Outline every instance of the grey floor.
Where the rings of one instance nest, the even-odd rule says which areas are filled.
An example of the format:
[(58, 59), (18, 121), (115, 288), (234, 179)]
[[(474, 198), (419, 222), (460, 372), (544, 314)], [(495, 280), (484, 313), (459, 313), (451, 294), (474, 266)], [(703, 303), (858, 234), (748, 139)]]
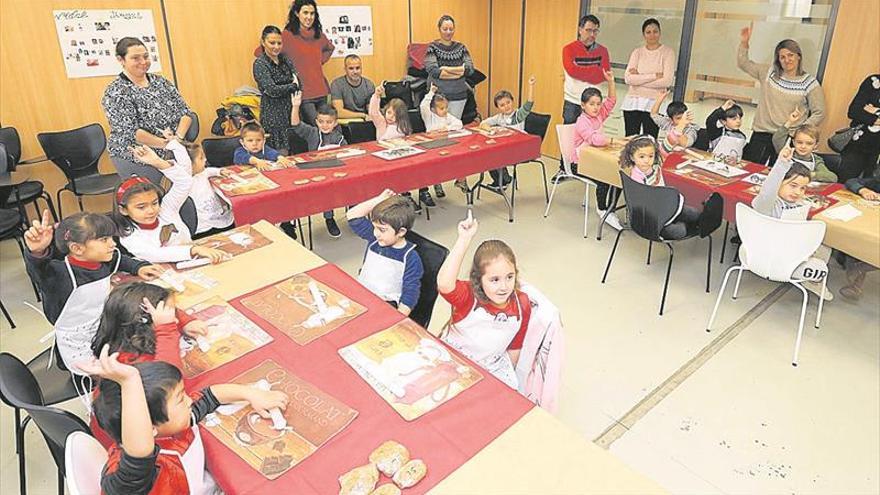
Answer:
[[(480, 222), (478, 239), (503, 238), (517, 253), (522, 277), (541, 289), (561, 308), (568, 343), (558, 418), (588, 440), (604, 445), (616, 456), (676, 494), (756, 493), (789, 494), (872, 494), (880, 492), (880, 333), (880, 276), (875, 272), (868, 275), (862, 302), (850, 304), (839, 297), (825, 307), (821, 330), (806, 327), (798, 369), (790, 365), (801, 298), (795, 290), (773, 292), (779, 285), (745, 275), (738, 300), (724, 298), (713, 333), (704, 331), (726, 265), (718, 264), (721, 231), (716, 234), (711, 293), (705, 293), (706, 243), (695, 239), (677, 247), (665, 316), (657, 315), (667, 257), (661, 248), (655, 249), (651, 266), (645, 266), (647, 244), (625, 233), (606, 285), (599, 284), (614, 236), (596, 240), (597, 217), (591, 212), (588, 240), (583, 238), (582, 185), (567, 183), (560, 186), (549, 218), (543, 219), (544, 197), (537, 165), (522, 166), (515, 223), (509, 223), (501, 197), (486, 193), (473, 211)], [(0, 348), (27, 360), (45, 347), (39, 341), (49, 326), (21, 301), (35, 302), (17, 248), (9, 241), (0, 244), (0, 294), (19, 327), (12, 331), (4, 320), (0, 327)], [(416, 231), (448, 246), (454, 241), (456, 222), (466, 215), (463, 196), (447, 183), (448, 196), (433, 210), (431, 222), (419, 217)], [(316, 215), (315, 252), (353, 274), (361, 263), (364, 246), (343, 224), (343, 238), (331, 240)], [(27, 438), (30, 493), (54, 493), (54, 465), (37, 430), (30, 427)], [(13, 448), (11, 409), (0, 406), (0, 493), (17, 493), (17, 466)], [(440, 326), (449, 316), (449, 305), (438, 301), (432, 327)], [(828, 284), (835, 293), (844, 282), (844, 274), (835, 264)], [(808, 310), (808, 319), (816, 314), (815, 296)], [(81, 405), (71, 402), (64, 406), (81, 413)], [(547, 159), (550, 174), (556, 166)]]

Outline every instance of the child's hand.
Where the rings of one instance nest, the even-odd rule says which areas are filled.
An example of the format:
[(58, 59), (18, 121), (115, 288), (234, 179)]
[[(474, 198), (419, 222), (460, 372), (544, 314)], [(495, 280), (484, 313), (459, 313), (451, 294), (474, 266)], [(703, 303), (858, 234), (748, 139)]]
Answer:
[(478, 224), (477, 220), (473, 218), (471, 210), (468, 210), (468, 215), (466, 219), (459, 222), (458, 227), (458, 233), (459, 237), (464, 238), (469, 240), (473, 238), (476, 233), (478, 228)]
[(220, 250), (197, 245), (193, 245), (191, 249), (191, 253), (193, 257), (209, 258), (212, 264), (216, 264), (230, 257), (225, 251)]
[(210, 325), (204, 321), (200, 320), (193, 320), (188, 323), (182, 328), (182, 332), (186, 335), (194, 338), (200, 336), (207, 336), (209, 332)]
[(606, 81), (613, 84), (614, 78), (613, 72), (609, 70), (610, 71), (603, 71), (603, 74)]
[(173, 140), (177, 140), (177, 137), (175, 133), (170, 129), (166, 127), (166, 128), (162, 129), (161, 132), (162, 136), (165, 140), (169, 142)]
[(277, 163), (282, 166), (286, 167), (291, 166), (293, 162), (288, 158), (284, 156), (279, 156), (277, 160)]
[(657, 98), (658, 101), (663, 101), (670, 93), (670, 92), (669, 88), (664, 88), (659, 94)]
[(867, 200), (874, 201), (880, 201), (880, 194), (866, 187), (862, 187), (858, 192), (861, 197)]
[(148, 298), (144, 297), (140, 308), (145, 312), (151, 316), (154, 325), (162, 325), (176, 322), (177, 320), (174, 307), (170, 305), (166, 305), (164, 300), (159, 302), (155, 307)]
[(385, 97), (385, 95), (384, 80), (383, 83), (379, 85), (375, 88), (375, 94), (381, 98)]
[(79, 361), (75, 363), (76, 367), (81, 371), (89, 375), (96, 375), (102, 378), (111, 380), (120, 384), (132, 379), (139, 379), (139, 371), (133, 366), (118, 362), (118, 352), (109, 355), (109, 344), (105, 344), (100, 353), (99, 358), (93, 358), (90, 360)]
[(638, 75), (639, 73), (637, 68), (635, 67), (633, 67), (627, 70), (628, 73), (634, 75)]
[(141, 279), (148, 280), (154, 280), (160, 277), (164, 270), (161, 266), (153, 264), (154, 265), (150, 265), (144, 266), (137, 270), (137, 274)]
[(437, 85), (432, 83), (429, 92), (434, 93), (436, 93), (437, 92), (439, 88), (438, 89)]
[(392, 197), (396, 195), (396, 194), (393, 190), (389, 189), (385, 189), (379, 196), (384, 200)]
[(750, 38), (752, 33), (753, 26), (753, 22), (750, 22), (749, 26), (742, 29), (740, 34), (741, 38), (741, 44), (747, 46), (749, 45)]
[(533, 86), (536, 82), (536, 77), (537, 76), (533, 75), (528, 79), (528, 84)]
[(292, 104), (293, 107), (297, 107), (301, 106), (302, 100), (302, 92), (300, 91), (296, 91), (296, 92), (292, 94), (291, 98)]
[(224, 167), (219, 170), (219, 174), (223, 177), (230, 177), (234, 175), (234, 173), (231, 169)]
[(692, 124), (694, 120), (694, 116), (692, 111), (689, 110), (685, 112), (685, 116), (683, 120), (685, 125), (683, 126), (685, 127), (688, 125)]
[(270, 410), (276, 408), (282, 410), (286, 409), (289, 399), (285, 393), (272, 390), (266, 391), (253, 388), (248, 391), (248, 401), (255, 411), (258, 414), (263, 418), (267, 419), (271, 417)]
[(25, 243), (30, 252), (37, 254), (42, 253), (50, 246), (53, 240), (54, 226), (51, 222), (49, 210), (43, 210), (42, 220), (33, 220), (32, 226), (24, 233)]
[(786, 127), (790, 127), (796, 123), (800, 119), (804, 112), (797, 106), (795, 108), (789, 115), (786, 122)]
[(731, 108), (735, 105), (735, 102), (731, 99), (727, 99), (721, 106), (722, 109), (726, 111), (727, 110)]
[(168, 163), (156, 154), (156, 152), (150, 147), (143, 145), (135, 145), (129, 149), (137, 160), (160, 170), (168, 167)]
[(793, 153), (793, 148), (786, 146), (781, 150), (778, 157), (786, 161), (791, 161)]
[(270, 170), (272, 169), (272, 165), (269, 161), (262, 159), (256, 159), (256, 162), (254, 166), (259, 170), (261, 171)]

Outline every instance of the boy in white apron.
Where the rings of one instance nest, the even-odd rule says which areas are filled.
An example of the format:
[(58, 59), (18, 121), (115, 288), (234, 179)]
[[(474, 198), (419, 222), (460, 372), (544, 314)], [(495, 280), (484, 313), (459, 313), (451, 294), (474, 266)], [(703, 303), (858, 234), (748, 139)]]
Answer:
[(152, 495), (206, 495), (220, 492), (213, 479), (205, 469), (205, 454), (197, 423), (223, 403), (245, 401), (260, 415), (268, 415), (271, 409), (284, 410), (289, 398), (282, 392), (231, 384), (215, 385), (203, 390), (195, 402), (184, 393), (181, 371), (169, 363), (158, 361), (141, 363), (131, 366), (117, 362), (117, 354), (109, 355), (105, 345), (99, 359), (81, 363), (80, 367), (89, 373), (103, 378), (95, 405), (95, 412), (99, 423), (117, 443), (110, 448), (108, 461), (102, 472), (101, 484), (102, 492), (107, 495), (138, 493), (148, 493)]
[(355, 206), (347, 212), (349, 225), (356, 234), (368, 242), (363, 264), (357, 279), (372, 292), (396, 308), (404, 315), (408, 315), (418, 302), (424, 270), (421, 259), (413, 244), (405, 239), (405, 234), (410, 231), (415, 219), (415, 213), (409, 200), (387, 189), (379, 195)]
[(734, 157), (738, 160), (742, 157), (743, 150), (747, 141), (746, 135), (741, 130), (743, 111), (741, 107), (728, 99), (708, 116), (706, 122), (706, 129), (709, 141), (709, 151), (713, 152), (715, 156)]

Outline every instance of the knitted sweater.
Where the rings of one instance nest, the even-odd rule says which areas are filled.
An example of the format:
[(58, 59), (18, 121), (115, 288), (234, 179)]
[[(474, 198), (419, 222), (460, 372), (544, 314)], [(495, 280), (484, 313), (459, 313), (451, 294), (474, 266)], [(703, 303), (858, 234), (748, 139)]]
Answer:
[[(649, 50), (644, 46), (637, 47), (631, 54), (626, 69), (624, 79), (628, 87), (627, 98), (634, 97), (640, 97), (655, 100), (663, 89), (673, 86), (676, 66), (676, 52), (664, 44), (654, 50)], [(634, 75), (629, 72), (633, 68), (637, 69), (639, 73)], [(662, 78), (656, 79), (655, 73), (664, 73)]]
[(595, 43), (588, 47), (578, 39), (564, 47), (562, 53), (562, 60), (564, 71), (564, 100), (580, 106), (582, 92), (588, 87), (593, 87), (605, 82), (603, 71), (610, 70), (610, 57), (605, 46)]
[[(465, 45), (461, 43), (453, 41), (449, 46), (435, 40), (428, 47), (424, 61), (425, 68), (428, 73), (428, 88), (432, 83), (438, 87), (438, 91), (451, 101), (466, 100), (470, 90), (465, 78), (474, 72), (474, 67), (472, 59)], [(461, 77), (454, 79), (440, 79), (441, 67), (457, 67), (464, 66), (464, 73)]]
[(808, 124), (817, 126), (823, 121), (825, 113), (825, 102), (823, 90), (815, 77), (807, 73), (790, 80), (776, 74), (773, 65), (756, 63), (748, 58), (748, 47), (739, 46), (736, 66), (760, 82), (760, 96), (756, 114), (753, 123), (753, 131), (772, 133), (785, 123), (788, 117), (796, 107), (807, 110), (795, 125)]

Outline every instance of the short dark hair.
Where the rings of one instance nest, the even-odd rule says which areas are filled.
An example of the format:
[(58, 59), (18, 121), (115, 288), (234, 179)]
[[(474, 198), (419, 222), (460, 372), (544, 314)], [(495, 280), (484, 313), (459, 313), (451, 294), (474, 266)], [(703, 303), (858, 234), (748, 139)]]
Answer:
[(651, 25), (656, 25), (659, 31), (661, 29), (659, 21), (655, 18), (648, 18), (643, 22), (642, 27), (642, 32), (644, 33), (647, 27)]
[(678, 101), (671, 101), (667, 107), (666, 111), (668, 118), (674, 118), (687, 112), (688, 108), (686, 104), (682, 102)]
[(415, 220), (415, 212), (410, 200), (400, 195), (396, 195), (382, 201), (373, 208), (370, 214), (370, 221), (391, 226), (396, 233), (402, 228), (411, 230)]
[(502, 89), (495, 94), (493, 98), (493, 102), (495, 107), (496, 107), (497, 109), (499, 100), (503, 99), (504, 98), (508, 98), (512, 100), (513, 102), (513, 97), (511, 93), (507, 90)]
[(279, 34), (280, 36), (281, 32), (280, 29), (276, 26), (272, 25), (268, 25), (263, 28), (261, 35), (261, 40), (265, 40), (269, 34)]
[(581, 103), (586, 103), (591, 97), (596, 96), (601, 100), (603, 97), (601, 92), (598, 88), (592, 87), (588, 87), (582, 92), (581, 99)]
[(245, 133), (250, 132), (255, 132), (259, 133), (263, 136), (265, 136), (265, 132), (262, 126), (258, 123), (254, 121), (251, 121), (244, 124), (241, 128), (239, 135), (241, 137), (243, 137)]
[(117, 43), (115, 49), (116, 56), (124, 59), (127, 54), (128, 49), (133, 46), (143, 46), (146, 48), (143, 42), (139, 39), (135, 37), (122, 37)]
[(783, 181), (787, 181), (796, 177), (805, 177), (811, 180), (812, 176), (811, 171), (804, 165), (797, 162), (792, 162), (790, 169), (786, 173), (784, 177)]
[(439, 92), (435, 92), (430, 102), (430, 107), (431, 109), (435, 109), (437, 103), (440, 102), (446, 102), (448, 105), (448, 99), (446, 96)]
[(285, 29), (296, 35), (300, 35), (300, 22), (297, 13), (305, 6), (312, 6), (315, 10), (315, 19), (313, 25), (314, 32), (313, 37), (315, 39), (319, 39), (323, 34), (319, 14), (315, 0), (295, 0), (291, 6), (288, 15), (288, 21), (285, 27)]
[[(145, 394), (151, 422), (155, 427), (168, 421), (167, 409), (166, 405), (168, 394), (182, 381), (182, 375), (179, 369), (173, 365), (162, 361), (152, 361), (139, 363), (133, 365), (139, 372)], [(94, 404), (94, 412), (99, 426), (104, 430), (119, 444), (122, 440), (122, 411), (121, 388), (119, 384), (109, 379), (101, 379), (98, 386), (99, 392)]]
[(731, 118), (738, 117), (742, 118), (744, 114), (742, 108), (737, 104), (731, 105), (731, 107), (724, 111), (722, 119), (727, 119)]
[(89, 241), (105, 237), (111, 237), (117, 235), (117, 228), (113, 221), (107, 216), (103, 214), (84, 212), (78, 212), (63, 219), (55, 230), (54, 239), (56, 247), (61, 254), (66, 255), (70, 252), (69, 247), (70, 243), (84, 244)]
[(580, 18), (578, 26), (579, 28), (583, 28), (588, 21), (594, 24), (598, 27), (600, 24), (599, 18), (592, 14), (588, 14)]
[(147, 282), (129, 282), (118, 285), (111, 291), (104, 305), (98, 329), (92, 340), (91, 350), (97, 358), (105, 345), (109, 345), (109, 353), (124, 352), (140, 355), (155, 354), (156, 339), (151, 315), (142, 309), (143, 299), (148, 299), (155, 307), (161, 301), (166, 301), (172, 293), (167, 289)]
[(455, 21), (451, 15), (445, 14), (438, 19), (438, 21), (437, 26), (439, 30), (444, 22), (447, 21), (452, 22), (454, 26), (455, 25)]
[(338, 113), (336, 109), (325, 103), (320, 103), (316, 108), (317, 115), (323, 115), (332, 117), (336, 120), (338, 117)]

